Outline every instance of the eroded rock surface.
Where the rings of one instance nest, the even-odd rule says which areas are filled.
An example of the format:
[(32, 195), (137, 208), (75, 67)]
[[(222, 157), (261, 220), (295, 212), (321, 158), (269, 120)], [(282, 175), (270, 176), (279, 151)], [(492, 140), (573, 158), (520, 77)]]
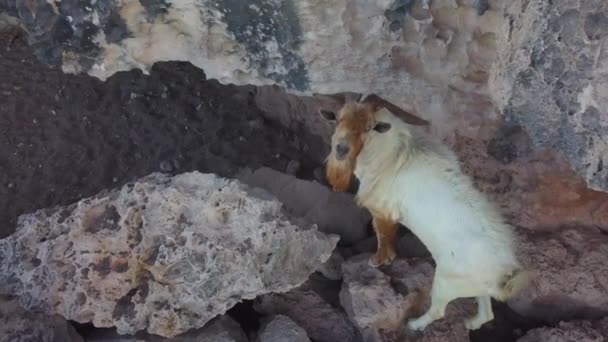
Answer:
[(56, 315), (51, 316), (39, 313), (29, 312), (22, 308), (18, 299), (5, 296), (0, 296), (0, 341), (13, 342), (27, 342), (31, 341), (48, 342), (84, 342), (84, 340), (69, 323), (63, 317)]
[[(30, 41), (41, 59), (70, 73), (84, 73), (104, 79), (119, 71), (137, 68), (147, 71), (156, 61), (175, 60), (189, 61), (222, 83), (265, 85), (279, 85), (294, 93), (376, 92), (431, 119), (436, 135), (447, 136), (456, 130), (469, 137), (480, 138), (495, 134), (495, 129), (505, 122), (521, 126), (536, 146), (557, 150), (593, 189), (608, 190), (608, 168), (604, 167), (606, 154), (608, 71), (606, 52), (608, 38), (608, 5), (602, 0), (575, 1), (565, 0), (464, 1), (444, 0), (423, 1), (365, 0), (316, 1), (312, 0), (278, 2), (257, 0), (244, 7), (239, 1), (151, 1), (131, 0), (119, 2), (29, 1), (4, 0), (0, 9), (18, 18), (30, 33)], [(319, 126), (317, 122), (296, 119), (310, 131)], [(292, 116), (299, 108), (291, 108), (282, 115)]]
[(140, 330), (166, 337), (174, 336), (194, 328), (199, 328), (214, 317), (225, 312), (242, 299), (252, 299), (261, 294), (286, 291), (304, 282), (331, 254), (338, 240), (338, 236), (328, 236), (311, 227), (297, 227), (290, 222), (278, 201), (268, 194), (263, 198), (250, 195), (247, 187), (238, 182), (211, 175), (194, 172), (171, 177), (158, 174), (153, 174), (114, 190), (81, 201), (68, 207), (40, 211), (21, 217), (16, 233), (0, 242), (0, 292), (19, 296), (24, 307), (62, 316), (78, 322), (90, 322), (99, 327), (116, 326), (119, 333), (134, 333)]

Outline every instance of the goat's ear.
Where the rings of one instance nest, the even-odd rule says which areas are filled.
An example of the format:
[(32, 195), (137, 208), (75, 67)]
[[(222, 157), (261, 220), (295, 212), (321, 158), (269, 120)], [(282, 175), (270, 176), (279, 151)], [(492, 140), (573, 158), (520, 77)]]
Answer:
[(428, 121), (417, 116), (404, 110), (382, 98), (375, 94), (369, 94), (363, 102), (371, 103), (375, 111), (381, 108), (385, 108), (405, 122), (409, 124), (416, 125), (429, 125)]
[(391, 125), (390, 123), (382, 122), (377, 122), (373, 129), (375, 129), (373, 130), (380, 133), (384, 133), (391, 129)]
[(336, 120), (336, 116), (335, 112), (325, 109), (321, 108), (318, 112), (322, 118), (323, 118), (328, 121), (334, 121)]

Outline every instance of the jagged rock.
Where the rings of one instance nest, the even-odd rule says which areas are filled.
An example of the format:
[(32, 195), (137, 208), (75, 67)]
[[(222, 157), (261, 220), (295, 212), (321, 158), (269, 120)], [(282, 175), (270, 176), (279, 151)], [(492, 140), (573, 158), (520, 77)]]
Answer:
[(258, 197), (248, 193), (250, 189), (237, 181), (220, 178), (212, 174), (193, 172), (171, 177), (159, 174), (153, 174), (114, 190), (86, 199), (67, 207), (41, 211), (20, 217), (17, 232), (0, 242), (0, 293), (18, 294), (24, 307), (58, 314), (78, 322), (90, 322), (99, 327), (116, 326), (120, 334), (143, 330), (165, 337), (171, 337), (201, 326), (217, 315), (223, 313), (241, 300), (276, 291), (283, 292), (299, 285), (330, 256), (339, 238), (320, 233), (314, 227), (302, 228), (293, 225), (282, 209), (282, 205), (269, 194), (257, 191)]
[(344, 259), (338, 250), (334, 250), (331, 256), (326, 262), (322, 264), (318, 271), (326, 278), (332, 280), (340, 280), (342, 277), (342, 264), (344, 261)]
[(62, 317), (58, 315), (51, 316), (27, 311), (21, 307), (17, 299), (6, 296), (0, 296), (0, 341), (13, 342), (26, 342), (30, 341), (51, 342), (84, 342), (83, 338), (79, 335), (73, 327)]
[(362, 254), (349, 259), (343, 265), (344, 284), (340, 296), (342, 305), (350, 317), (359, 329), (365, 341), (382, 341), (387, 342), (408, 341), (413, 338), (417, 341), (431, 342), (436, 341), (469, 341), (469, 336), (464, 324), (464, 320), (473, 314), (475, 305), (468, 299), (457, 299), (448, 305), (445, 317), (432, 323), (422, 332), (413, 334), (407, 330), (406, 320), (423, 314), (430, 304), (429, 292), (431, 287), (434, 270), (429, 261), (422, 259), (411, 261), (397, 259), (390, 265), (381, 270), (368, 265), (369, 254)]
[(286, 293), (274, 293), (261, 296), (255, 299), (254, 309), (259, 312), (266, 315), (284, 315), (290, 318), (297, 324), (306, 330), (307, 334), (312, 340), (322, 342), (332, 342), (336, 341), (353, 342), (362, 342), (361, 337), (344, 312), (340, 309), (331, 305), (309, 286), (305, 284)]
[(368, 235), (367, 224), (372, 219), (367, 211), (358, 207), (350, 194), (333, 192), (328, 188), (314, 181), (302, 180), (269, 168), (264, 167), (252, 172), (244, 171), (237, 177), (243, 182), (253, 187), (258, 187), (268, 191), (274, 195), (280, 200), (291, 215), (302, 218), (308, 222), (316, 224), (321, 232), (341, 235), (341, 243), (351, 244), (362, 239)]
[(608, 251), (608, 235), (590, 229), (584, 230), (567, 229), (557, 233), (530, 233), (519, 229), (518, 248), (522, 256), (521, 260), (531, 272), (531, 278), (530, 285), (517, 296), (509, 301), (509, 306), (521, 315), (542, 320), (550, 324), (555, 324), (560, 321), (581, 318), (587, 318), (592, 319), (608, 315)]
[(218, 342), (248, 342), (248, 339), (238, 323), (228, 316), (224, 315), (210, 321), (202, 328), (194, 330), (188, 332), (171, 338), (167, 338), (156, 335), (152, 335), (141, 332), (135, 335), (119, 335), (115, 329), (96, 329), (86, 336), (86, 342), (197, 342), (201, 341)]
[(547, 327), (539, 328), (528, 331), (526, 335), (516, 341), (519, 342), (604, 342), (606, 337), (608, 337), (608, 319), (604, 319), (603, 321), (595, 322), (584, 321), (564, 322), (560, 322), (557, 327)]
[(305, 330), (288, 317), (283, 315), (279, 315), (272, 317), (272, 318), (261, 330), (259, 337), (259, 342), (310, 342)]

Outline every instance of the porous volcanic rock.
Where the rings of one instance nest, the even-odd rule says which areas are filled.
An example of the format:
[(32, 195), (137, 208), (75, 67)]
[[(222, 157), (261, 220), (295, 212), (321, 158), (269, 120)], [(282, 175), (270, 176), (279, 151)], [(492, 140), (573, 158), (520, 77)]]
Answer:
[(50, 316), (39, 313), (29, 312), (21, 307), (18, 299), (7, 296), (0, 296), (0, 341), (13, 342), (27, 342), (31, 341), (48, 342), (84, 342), (84, 340), (76, 331), (69, 322), (59, 315), (54, 315)]
[(17, 232), (0, 242), (0, 293), (16, 294), (25, 308), (63, 316), (78, 322), (91, 322), (98, 327), (116, 326), (119, 333), (134, 333), (140, 330), (166, 337), (171, 337), (202, 326), (214, 317), (225, 312), (241, 300), (276, 291), (284, 292), (303, 283), (331, 255), (339, 237), (325, 235), (313, 227), (297, 227), (290, 222), (280, 203), (269, 194), (260, 198), (248, 193), (249, 188), (237, 181), (196, 172), (171, 177), (156, 173), (69, 206), (43, 210), (20, 217)]

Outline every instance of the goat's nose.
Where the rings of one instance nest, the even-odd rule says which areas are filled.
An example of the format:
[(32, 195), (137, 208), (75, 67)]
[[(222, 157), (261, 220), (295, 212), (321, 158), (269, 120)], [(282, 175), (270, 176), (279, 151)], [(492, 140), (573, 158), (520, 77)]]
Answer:
[(349, 148), (347, 145), (341, 144), (337, 144), (336, 147), (336, 155), (337, 159), (341, 160), (345, 158), (348, 154), (349, 152)]

